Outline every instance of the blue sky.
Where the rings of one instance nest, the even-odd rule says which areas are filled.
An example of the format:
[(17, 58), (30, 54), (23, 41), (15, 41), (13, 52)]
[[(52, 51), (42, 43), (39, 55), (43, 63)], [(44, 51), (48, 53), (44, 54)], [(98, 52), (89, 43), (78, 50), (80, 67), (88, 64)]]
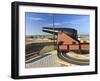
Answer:
[(39, 13), (29, 12), (25, 12), (25, 27), (26, 25), (25, 29), (26, 28), (25, 32), (26, 30), (26, 35), (43, 35), (48, 34), (44, 32), (43, 33), (42, 28), (46, 26), (47, 27), (53, 27), (53, 16), (54, 18), (54, 26), (57, 27), (69, 28), (73, 28), (77, 30), (79, 34), (89, 34), (89, 15), (79, 15), (75, 14), (77, 15), (73, 14), (58, 14), (44, 13)]

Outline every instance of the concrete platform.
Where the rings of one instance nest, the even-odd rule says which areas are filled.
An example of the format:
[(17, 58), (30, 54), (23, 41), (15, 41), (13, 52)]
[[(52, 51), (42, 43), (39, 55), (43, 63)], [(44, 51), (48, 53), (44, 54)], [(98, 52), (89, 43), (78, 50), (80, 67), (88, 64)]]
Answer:
[(27, 68), (35, 68), (48, 67), (58, 67), (62, 65), (57, 61), (58, 59), (57, 55), (57, 51), (53, 50), (55, 51), (52, 51), (46, 54), (51, 54), (47, 56), (36, 61), (30, 63), (26, 63), (25, 66)]

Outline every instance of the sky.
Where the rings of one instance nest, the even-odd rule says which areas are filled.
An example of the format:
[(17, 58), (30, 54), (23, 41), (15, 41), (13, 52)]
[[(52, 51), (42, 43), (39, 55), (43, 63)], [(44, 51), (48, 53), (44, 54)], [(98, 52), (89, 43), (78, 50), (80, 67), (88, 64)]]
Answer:
[(71, 14), (59, 14), (45, 13), (39, 13), (29, 12), (25, 12), (25, 24), (26, 28), (25, 26), (26, 35), (42, 35), (49, 34), (42, 31), (43, 26), (44, 27), (53, 27), (53, 23), (54, 25), (54, 27), (65, 28), (73, 28), (77, 30), (79, 34), (83, 34), (85, 35), (89, 34), (89, 27), (90, 29), (89, 24), (89, 15), (85, 15)]

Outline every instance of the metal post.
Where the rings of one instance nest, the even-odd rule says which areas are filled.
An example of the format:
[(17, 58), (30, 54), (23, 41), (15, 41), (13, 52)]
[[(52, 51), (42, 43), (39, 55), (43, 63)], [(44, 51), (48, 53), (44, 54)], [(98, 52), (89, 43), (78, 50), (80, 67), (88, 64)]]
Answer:
[[(55, 30), (54, 27), (55, 29), (54, 18), (54, 14), (52, 14), (53, 18), (53, 30)], [(55, 48), (55, 32), (53, 32), (53, 36), (54, 42), (54, 50)]]

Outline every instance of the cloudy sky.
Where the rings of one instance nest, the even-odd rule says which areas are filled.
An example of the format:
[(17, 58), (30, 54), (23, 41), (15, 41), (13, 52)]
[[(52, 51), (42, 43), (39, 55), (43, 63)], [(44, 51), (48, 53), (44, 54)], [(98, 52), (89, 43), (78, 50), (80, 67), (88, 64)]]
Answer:
[[(42, 31), (42, 28), (46, 26), (47, 27), (53, 27), (53, 23), (55, 27), (69, 28), (73, 28), (77, 30), (79, 34), (89, 34), (89, 16), (87, 15), (68, 14), (58, 14), (44, 13), (39, 13), (29, 12), (25, 12), (25, 21), (26, 31), (26, 35), (41, 35), (48, 34)], [(53, 20), (54, 18), (54, 22)]]

